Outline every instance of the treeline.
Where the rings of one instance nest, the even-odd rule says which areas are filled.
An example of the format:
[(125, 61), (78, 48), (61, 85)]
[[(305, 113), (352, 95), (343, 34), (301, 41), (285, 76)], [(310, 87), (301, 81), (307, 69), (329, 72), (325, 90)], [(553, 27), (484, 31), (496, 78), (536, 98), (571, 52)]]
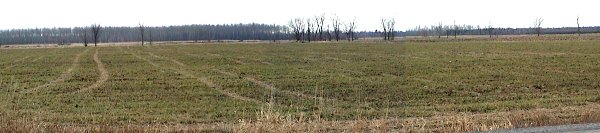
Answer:
[[(174, 41), (209, 40), (207, 41), (216, 40), (276, 40), (289, 39), (288, 32), (288, 28), (285, 26), (269, 24), (260, 24), (253, 23), (249, 24), (235, 24), (213, 25), (192, 25), (172, 26), (150, 27), (144, 27), (144, 32), (140, 31), (139, 27), (101, 27), (98, 40), (101, 42), (127, 42), (142, 41), (142, 32), (145, 41)], [(91, 40), (92, 30), (90, 27), (75, 27), (73, 28), (47, 28), (25, 29), (0, 30), (0, 44), (56, 44), (83, 43), (84, 41)]]
[(535, 34), (553, 34), (575, 34), (582, 33), (580, 34), (593, 33), (600, 33), (600, 26), (588, 27), (573, 27), (551, 28), (541, 28), (537, 27), (525, 28), (500, 28), (488, 26), (485, 27), (469, 25), (433, 25), (431, 26), (419, 26), (408, 30), (404, 32), (404, 36), (421, 36), (426, 37), (430, 36), (439, 37), (453, 37), (459, 35), (487, 35), (493, 37), (499, 35), (512, 35)]

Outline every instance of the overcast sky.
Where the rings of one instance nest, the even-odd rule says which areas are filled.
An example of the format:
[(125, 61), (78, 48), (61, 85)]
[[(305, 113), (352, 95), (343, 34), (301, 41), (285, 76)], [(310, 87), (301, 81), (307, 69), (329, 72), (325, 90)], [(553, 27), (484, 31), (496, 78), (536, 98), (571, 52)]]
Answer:
[(306, 18), (325, 13), (329, 16), (336, 14), (343, 20), (356, 19), (358, 30), (372, 30), (379, 29), (379, 21), (382, 17), (389, 18), (396, 18), (396, 28), (403, 30), (413, 28), (419, 25), (433, 25), (439, 23), (452, 24), (455, 19), (457, 24), (466, 24), (487, 26), (491, 23), (496, 27), (531, 27), (535, 18), (544, 18), (543, 27), (553, 27), (576, 26), (576, 17), (581, 16), (581, 26), (593, 26), (600, 25), (600, 10), (598, 1), (588, 0), (452, 0), (362, 0), (358, 1), (350, 0), (8, 0), (2, 0), (0, 10), (0, 29), (48, 27), (62, 27), (85, 26), (96, 23), (106, 26), (134, 26), (141, 22), (147, 25), (155, 26), (193, 24), (215, 24), (248, 23), (286, 24), (291, 18), (302, 17)]

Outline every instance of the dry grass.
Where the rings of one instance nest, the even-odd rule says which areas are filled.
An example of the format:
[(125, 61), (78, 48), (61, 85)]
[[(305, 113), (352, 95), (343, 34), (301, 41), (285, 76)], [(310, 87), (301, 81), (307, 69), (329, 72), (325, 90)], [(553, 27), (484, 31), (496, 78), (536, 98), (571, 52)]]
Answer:
[(407, 118), (374, 119), (356, 118), (355, 120), (337, 121), (330, 121), (319, 119), (317, 114), (292, 116), (277, 112), (269, 108), (265, 108), (258, 113), (256, 120), (241, 120), (237, 123), (226, 123), (192, 124), (188, 125), (180, 124), (171, 125), (165, 124), (144, 125), (136, 124), (114, 125), (70, 125), (66, 124), (62, 125), (45, 123), (38, 123), (26, 120), (0, 120), (0, 132), (114, 132), (258, 132), (271, 132), (275, 133), (298, 132), (453, 132), (476, 131), (485, 131), (523, 127), (583, 123), (596, 122), (600, 121), (600, 113), (595, 110), (600, 110), (600, 105), (596, 104), (590, 104), (583, 106), (569, 107), (554, 109), (538, 109), (523, 111), (500, 112), (496, 113), (472, 114), (463, 113), (455, 114), (449, 114), (430, 117)]

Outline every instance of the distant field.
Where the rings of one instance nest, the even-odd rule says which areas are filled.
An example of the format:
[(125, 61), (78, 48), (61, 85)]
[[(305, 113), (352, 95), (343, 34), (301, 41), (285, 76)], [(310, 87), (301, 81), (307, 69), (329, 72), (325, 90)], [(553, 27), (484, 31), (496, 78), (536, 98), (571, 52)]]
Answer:
[[(0, 49), (0, 127), (5, 131), (18, 131), (31, 125), (24, 124), (58, 125), (58, 131), (67, 130), (81, 131), (87, 129), (62, 127), (62, 126), (89, 127), (100, 125), (116, 126), (133, 125), (219, 125), (215, 130), (242, 131), (259, 126), (256, 122), (280, 124), (284, 121), (319, 121), (333, 125), (339, 124), (340, 129), (313, 129), (319, 131), (373, 130), (373, 127), (402, 131), (466, 131), (600, 121), (600, 115), (594, 109), (600, 108), (600, 41), (591, 39), (573, 40), (507, 41), (491, 40), (451, 41), (418, 41), (424, 39), (415, 39), (411, 41), (395, 42), (358, 42), (302, 44), (298, 43), (266, 44), (200, 44), (178, 45), (80, 47), (31, 49)], [(282, 119), (265, 122), (266, 116), (274, 116)], [(378, 120), (383, 120), (384, 126), (376, 126)], [(365, 120), (364, 126), (355, 123)]]

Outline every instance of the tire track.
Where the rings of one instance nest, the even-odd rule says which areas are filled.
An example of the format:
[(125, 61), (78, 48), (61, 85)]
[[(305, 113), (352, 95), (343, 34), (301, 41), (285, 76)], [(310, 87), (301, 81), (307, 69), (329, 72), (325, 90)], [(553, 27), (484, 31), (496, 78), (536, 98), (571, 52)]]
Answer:
[[(220, 93), (233, 98), (236, 99), (244, 101), (253, 102), (259, 104), (263, 104), (265, 103), (255, 99), (254, 99), (242, 96), (235, 93), (230, 92), (226, 91), (220, 86), (216, 84), (209, 79), (205, 77), (198, 77), (191, 74), (182, 70), (171, 68), (162, 67), (148, 59), (147, 59), (136, 54), (133, 50), (128, 47), (126, 49), (130, 50), (130, 54), (131, 54), (137, 58), (143, 60), (152, 65), (155, 67), (163, 69), (169, 69), (181, 74), (186, 77), (195, 79), (206, 85), (208, 86), (206, 87), (212, 88)], [(158, 56), (149, 52), (153, 57), (158, 58), (170, 60), (174, 62), (179, 62), (173, 59), (171, 59), (164, 57)], [(182, 66), (186, 66), (186, 65), (180, 62), (181, 63), (182, 64), (176, 63), (177, 64)]]
[(90, 90), (95, 89), (99, 87), (108, 80), (109, 76), (109, 74), (107, 70), (105, 69), (104, 65), (101, 60), (98, 56), (98, 49), (100, 48), (97, 48), (95, 52), (94, 57), (93, 56), (95, 63), (96, 61), (98, 71), (100, 72), (100, 76), (99, 76), (97, 81), (93, 84), (92, 85), (80, 90), (76, 91), (76, 93), (78, 93)]
[[(301, 97), (307, 99), (311, 99), (316, 98), (321, 100), (336, 101), (338, 100), (334, 99), (333, 99), (316, 96), (312, 96), (297, 92), (290, 91), (277, 89), (277, 88), (272, 85), (265, 82), (252, 77), (243, 77), (244, 81), (245, 80), (249, 81), (264, 88), (276, 93), (277, 92), (281, 92), (287, 95)], [(212, 70), (221, 74), (230, 76), (235, 77), (242, 77), (236, 74), (217, 69), (212, 69)]]
[(154, 53), (149, 52), (147, 53), (156, 58), (158, 58), (170, 61), (180, 66), (187, 66), (187, 65), (183, 63), (173, 59), (165, 57), (162, 57), (154, 54)]
[(48, 86), (53, 85), (57, 83), (63, 82), (65, 81), (72, 76), (72, 72), (75, 68), (79, 66), (80, 62), (80, 58), (81, 56), (89, 51), (89, 49), (87, 49), (82, 52), (76, 55), (72, 62), (70, 67), (65, 71), (56, 79), (49, 82), (43, 85), (38, 86), (31, 89), (26, 90), (22, 93), (30, 93), (38, 90), (42, 88), (44, 88)]
[(335, 60), (336, 61), (340, 61), (345, 63), (349, 63), (352, 61), (347, 60), (334, 57), (325, 57), (325, 59)]
[(27, 56), (23, 58), (21, 58), (12, 62), (11, 65), (7, 66), (1, 70), (3, 70), (10, 69), (15, 67), (24, 62), (26, 62), (23, 60), (27, 60), (25, 59), (32, 57), (30, 54), (29, 56)]

